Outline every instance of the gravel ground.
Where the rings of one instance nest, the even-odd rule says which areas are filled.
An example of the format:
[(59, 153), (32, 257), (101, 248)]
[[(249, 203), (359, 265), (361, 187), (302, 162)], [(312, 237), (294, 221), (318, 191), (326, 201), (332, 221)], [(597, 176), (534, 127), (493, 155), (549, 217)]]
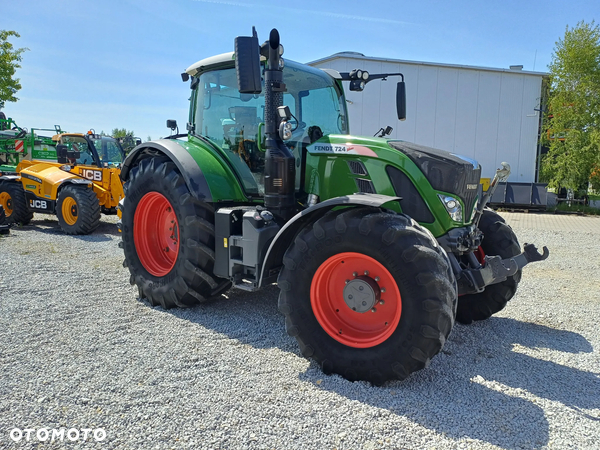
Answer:
[[(505, 310), (484, 323), (455, 327), (442, 353), (427, 368), (403, 382), (391, 382), (380, 388), (327, 375), (301, 356), (294, 340), (286, 335), (282, 316), (276, 311), (277, 288), (252, 293), (232, 291), (218, 301), (187, 310), (161, 310), (139, 301), (122, 263), (114, 217), (105, 217), (98, 231), (88, 237), (63, 236), (56, 221), (37, 215), (30, 226), (13, 229), (10, 235), (0, 239), (0, 448), (69, 448), (169, 449), (173, 448), (384, 449), (600, 448), (600, 251), (600, 218), (563, 217), (565, 231), (531, 225), (532, 214), (505, 214), (522, 241), (548, 245), (551, 259), (526, 268), (518, 293)], [(35, 432), (42, 429), (104, 429), (105, 440), (39, 442)], [(30, 439), (14, 443), (9, 434), (14, 429), (34, 429)]]

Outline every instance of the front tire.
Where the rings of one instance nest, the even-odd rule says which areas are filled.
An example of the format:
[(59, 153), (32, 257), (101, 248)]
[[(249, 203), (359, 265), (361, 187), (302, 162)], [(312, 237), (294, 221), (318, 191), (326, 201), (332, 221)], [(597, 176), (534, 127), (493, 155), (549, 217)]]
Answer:
[(5, 217), (4, 222), (7, 224), (18, 224), (25, 225), (29, 224), (33, 217), (33, 213), (28, 208), (26, 196), (21, 184), (18, 182), (4, 182), (0, 184), (0, 203), (5, 211)]
[(286, 331), (297, 339), (303, 356), (314, 358), (325, 373), (337, 373), (350, 380), (364, 380), (377, 384), (393, 379), (404, 379), (412, 373), (425, 367), (442, 348), (453, 326), (457, 297), (456, 283), (447, 257), (432, 235), (407, 216), (384, 213), (376, 209), (355, 208), (329, 213), (299, 234), (284, 256), (284, 264), (278, 282), (280, 288), (279, 309), (286, 316)]
[[(459, 296), (456, 321), (465, 324), (470, 324), (474, 321), (485, 320), (503, 309), (516, 292), (522, 273), (520, 269), (516, 274), (502, 282), (487, 286), (483, 292), (475, 294)], [(517, 237), (511, 228), (500, 215), (491, 210), (484, 210), (479, 223), (479, 229), (483, 232), (484, 236), (481, 246), (484, 255), (499, 256), (504, 259), (520, 255), (521, 249)]]
[(165, 158), (152, 157), (143, 160), (132, 170), (129, 180), (124, 186), (125, 197), (122, 208), (122, 233), (125, 262), (131, 274), (130, 283), (137, 285), (140, 298), (146, 298), (153, 305), (165, 308), (194, 306), (220, 294), (230, 287), (231, 283), (214, 275), (215, 246), (214, 213), (212, 206), (193, 197), (175, 164)]
[(67, 185), (62, 188), (58, 194), (56, 212), (59, 224), (61, 228), (66, 234), (73, 235), (83, 235), (91, 233), (99, 226), (101, 214), (98, 199), (92, 188), (74, 185)]

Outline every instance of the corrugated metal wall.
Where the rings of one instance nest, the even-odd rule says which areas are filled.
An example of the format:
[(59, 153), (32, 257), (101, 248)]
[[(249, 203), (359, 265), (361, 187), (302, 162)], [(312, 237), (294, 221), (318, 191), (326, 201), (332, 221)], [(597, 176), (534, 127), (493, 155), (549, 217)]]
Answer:
[(393, 126), (392, 137), (457, 153), (476, 159), (482, 166), (482, 177), (492, 177), (497, 168), (503, 160), (511, 164), (512, 172), (509, 180), (515, 182), (534, 182), (537, 149), (539, 114), (535, 109), (539, 109), (541, 92), (542, 75), (523, 73), (519, 71), (497, 71), (406, 62), (401, 63), (341, 56), (310, 64), (316, 67), (334, 69), (344, 73), (359, 68), (372, 73), (384, 73), (401, 72), (405, 76), (407, 95), (407, 120), (402, 122), (397, 121), (395, 109), (395, 90), (398, 77), (392, 77), (383, 82), (377, 80), (370, 82), (362, 93), (346, 90), (351, 133), (359, 135), (374, 135), (380, 127)]

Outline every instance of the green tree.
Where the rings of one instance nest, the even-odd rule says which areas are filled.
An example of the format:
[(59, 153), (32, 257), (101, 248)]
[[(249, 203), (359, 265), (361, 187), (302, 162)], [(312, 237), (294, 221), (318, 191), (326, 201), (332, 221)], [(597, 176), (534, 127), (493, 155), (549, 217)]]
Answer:
[(112, 137), (117, 138), (123, 138), (129, 136), (133, 137), (134, 136), (134, 132), (132, 131), (128, 131), (124, 128), (120, 129), (116, 128), (112, 130), (111, 135)]
[(20, 36), (17, 32), (13, 31), (0, 30), (0, 108), (4, 107), (5, 102), (15, 102), (19, 99), (15, 95), (17, 91), (21, 89), (20, 78), (14, 78), (16, 70), (21, 67), (19, 63), (22, 59), (21, 54), (28, 49), (24, 48), (14, 49), (13, 45), (7, 39), (12, 36), (19, 38)]
[(549, 67), (550, 73), (548, 106), (544, 140), (550, 150), (542, 162), (542, 173), (552, 187), (563, 187), (576, 190), (587, 185), (600, 164), (600, 27), (593, 22), (587, 23), (582, 21), (572, 28), (567, 27), (564, 38), (558, 40)]
[(136, 139), (133, 131), (128, 131), (124, 128), (120, 129), (116, 128), (111, 131), (111, 136), (118, 140), (121, 144), (126, 154), (128, 154), (136, 145)]

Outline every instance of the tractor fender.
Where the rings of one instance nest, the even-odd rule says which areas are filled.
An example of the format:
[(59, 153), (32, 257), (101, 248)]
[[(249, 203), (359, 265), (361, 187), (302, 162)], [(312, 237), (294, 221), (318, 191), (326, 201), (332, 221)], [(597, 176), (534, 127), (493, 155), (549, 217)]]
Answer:
[(145, 155), (154, 155), (158, 152), (163, 154), (171, 160), (178, 168), (190, 190), (191, 194), (199, 200), (205, 202), (211, 202), (212, 198), (208, 183), (201, 169), (198, 164), (185, 148), (178, 144), (177, 141), (168, 139), (161, 139), (154, 141), (146, 142), (133, 149), (126, 158), (122, 167), (120, 176), (123, 183), (127, 180), (130, 170), (142, 160)]
[(338, 206), (358, 206), (381, 207), (382, 205), (391, 201), (397, 201), (402, 198), (386, 195), (357, 193), (352, 195), (332, 198), (305, 209), (291, 218), (279, 231), (276, 235), (268, 248), (260, 276), (259, 287), (270, 282), (274, 282), (274, 278), (278, 272), (282, 264), (284, 254), (300, 230), (324, 216), (329, 211)]

